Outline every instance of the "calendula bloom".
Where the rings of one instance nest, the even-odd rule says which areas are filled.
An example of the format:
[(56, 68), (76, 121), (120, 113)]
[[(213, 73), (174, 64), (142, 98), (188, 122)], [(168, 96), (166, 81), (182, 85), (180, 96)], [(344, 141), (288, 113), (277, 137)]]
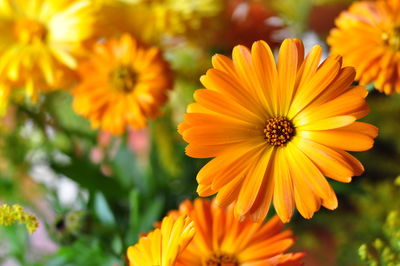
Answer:
[(27, 96), (36, 99), (40, 91), (47, 91), (66, 84), (73, 74), (72, 72), (77, 66), (76, 56), (83, 51), (82, 42), (88, 39), (92, 33), (92, 26), (94, 19), (90, 1), (80, 0), (1, 0), (0, 5), (0, 75), (5, 82), (14, 89), (25, 88)]
[(80, 83), (72, 92), (74, 96), (73, 106), (76, 112), (86, 117), (91, 121), (92, 127), (108, 131), (114, 134), (120, 134), (124, 132), (127, 126), (137, 129), (145, 127), (147, 123), (147, 118), (153, 118), (158, 116), (160, 107), (167, 99), (166, 91), (172, 87), (172, 81), (168, 64), (164, 61), (160, 50), (154, 47), (146, 48), (128, 35), (124, 35), (118, 39), (112, 39), (104, 43), (96, 44), (90, 59), (79, 68), (79, 73), (82, 79)]
[(354, 66), (357, 72), (356, 79), (363, 85), (373, 82), (377, 89), (385, 94), (400, 93), (400, 30), (399, 26), (400, 20), (400, 1), (396, 0), (380, 0), (376, 1), (361, 1), (353, 3), (347, 11), (342, 12), (340, 16), (336, 19), (336, 28), (331, 31), (327, 41), (331, 48), (331, 52), (337, 54), (342, 54), (344, 65), (349, 66)]
[(29, 233), (33, 233), (37, 228), (39, 224), (36, 217), (35, 216), (24, 211), (23, 207), (19, 205), (16, 204), (11, 206), (7, 204), (4, 204), (0, 206), (0, 226), (8, 226), (13, 224), (17, 222), (26, 224), (26, 227), (29, 232)]
[(193, 237), (195, 232), (193, 224), (189, 217), (182, 215), (176, 219), (172, 216), (168, 216), (164, 218), (161, 224), (161, 227), (156, 229), (145, 236), (141, 237), (137, 244), (128, 248), (127, 253), (127, 257), (130, 266), (171, 266), (175, 265), (175, 262), (178, 255), (181, 254)]
[(346, 151), (362, 151), (370, 149), (378, 129), (369, 124), (355, 121), (367, 114), (369, 110), (365, 100), (367, 92), (363, 86), (351, 87), (356, 72), (350, 67), (342, 67), (341, 56), (330, 56), (319, 66), (322, 48), (316, 45), (304, 59), (303, 43), (297, 39), (286, 39), (280, 48), (277, 67), (269, 46), (263, 41), (254, 42), (251, 50), (239, 45), (233, 49), (233, 60), (221, 55), (215, 55), (212, 60), (213, 67), (200, 79), (206, 89), (197, 90), (193, 96), (197, 102), (188, 106), (184, 121), (178, 129), (184, 140), (190, 144), (186, 148), (187, 155), (197, 158), (206, 158), (215, 157), (202, 168), (197, 175), (198, 187), (197, 191), (200, 196), (208, 196), (217, 193), (216, 200), (218, 205), (224, 207), (234, 202), (234, 212), (236, 217), (240, 218), (251, 215), (257, 221), (264, 219), (272, 201), (279, 217), (286, 223), (290, 220), (295, 206), (304, 218), (311, 218), (321, 205), (329, 209), (336, 209), (338, 202), (334, 192), (324, 176), (343, 182), (350, 182), (353, 175), (361, 175), (364, 166)]
[(261, 265), (301, 265), (301, 258), (305, 255), (302, 253), (285, 253), (294, 243), (294, 238), (290, 230), (282, 230), (283, 224), (276, 215), (266, 223), (259, 222), (255, 223), (248, 219), (241, 221), (235, 219), (232, 206), (225, 209), (221, 209), (207, 199), (196, 199), (193, 204), (187, 200), (181, 204), (178, 214), (187, 214), (193, 220), (196, 233), (194, 237), (182, 254), (178, 257), (176, 265), (185, 266), (220, 265), (239, 266), (246, 265), (250, 266)]

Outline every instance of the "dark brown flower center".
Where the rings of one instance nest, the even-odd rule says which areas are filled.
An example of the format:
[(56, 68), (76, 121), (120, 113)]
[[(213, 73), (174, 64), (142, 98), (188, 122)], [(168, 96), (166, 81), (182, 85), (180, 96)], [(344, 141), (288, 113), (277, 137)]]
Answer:
[(282, 147), (283, 146), (293, 137), (295, 133), (295, 129), (292, 122), (286, 118), (281, 116), (273, 118), (272, 118), (267, 121), (264, 129), (265, 139), (270, 145)]
[(110, 79), (113, 87), (122, 92), (129, 93), (133, 91), (137, 83), (138, 79), (138, 75), (131, 67), (127, 66), (121, 66), (112, 71), (110, 75)]
[(35, 40), (43, 41), (45, 40), (47, 35), (47, 31), (44, 25), (40, 22), (34, 20), (28, 19), (20, 19), (22, 20), (18, 20), (14, 27), (14, 31), (15, 35), (18, 40), (18, 41), (26, 43), (31, 43)]
[(235, 256), (226, 254), (217, 254), (213, 253), (211, 257), (206, 260), (204, 266), (239, 266), (239, 264)]

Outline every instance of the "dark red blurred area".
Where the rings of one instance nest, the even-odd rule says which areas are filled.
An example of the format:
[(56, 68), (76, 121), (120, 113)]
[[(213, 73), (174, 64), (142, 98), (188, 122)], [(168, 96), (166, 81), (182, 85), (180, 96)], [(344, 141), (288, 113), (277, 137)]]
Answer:
[(275, 17), (278, 21), (277, 14), (260, 2), (249, 1), (245, 0), (229, 0), (227, 8), (224, 15), (225, 15), (226, 24), (221, 33), (218, 37), (217, 44), (222, 45), (227, 49), (230, 49), (236, 45), (241, 44), (250, 47), (255, 40), (265, 40), (271, 46), (279, 45), (282, 40), (275, 38), (277, 31), (283, 28), (281, 25), (275, 25), (268, 21)]
[(322, 5), (314, 6), (312, 9), (309, 20), (309, 29), (324, 37), (326, 37), (331, 29), (334, 27), (334, 22), (337, 16), (343, 11), (348, 8), (349, 4), (330, 4), (328, 5)]

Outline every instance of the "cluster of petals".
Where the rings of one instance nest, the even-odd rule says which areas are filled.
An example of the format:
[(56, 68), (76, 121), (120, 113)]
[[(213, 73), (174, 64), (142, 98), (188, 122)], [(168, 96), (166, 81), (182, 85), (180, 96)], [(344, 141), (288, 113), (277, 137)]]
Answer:
[(274, 56), (268, 44), (262, 41), (255, 42), (250, 50), (243, 46), (236, 46), (233, 50), (232, 59), (222, 55), (215, 55), (212, 59), (213, 67), (200, 79), (205, 88), (195, 91), (194, 97), (196, 102), (188, 106), (183, 122), (177, 129), (187, 143), (186, 154), (196, 158), (213, 158), (198, 172), (197, 179), (199, 185), (197, 191), (200, 196), (209, 196), (216, 193), (216, 203), (223, 208), (233, 203), (236, 218), (252, 217), (256, 222), (265, 219), (272, 202), (278, 215), (284, 223), (291, 219), (295, 207), (304, 218), (311, 218), (321, 205), (329, 209), (335, 209), (338, 204), (337, 198), (326, 177), (342, 182), (350, 182), (353, 176), (360, 175), (364, 169), (361, 163), (346, 151), (364, 151), (373, 147), (373, 140), (377, 135), (377, 128), (367, 123), (355, 121), (370, 112), (365, 100), (367, 92), (364, 87), (351, 85), (355, 77), (355, 68), (342, 66), (342, 58), (333, 54), (320, 64), (322, 49), (316, 44), (305, 57), (303, 43), (297, 39), (286, 39), (281, 46), (276, 65)]
[(87, 61), (81, 64), (79, 71), (81, 82), (71, 91), (74, 97), (73, 104), (74, 110), (90, 120), (92, 127), (101, 129), (117, 135), (124, 133), (127, 127), (135, 129), (141, 129), (147, 125), (147, 119), (158, 116), (160, 107), (167, 99), (167, 92), (172, 86), (172, 80), (168, 64), (163, 58), (160, 50), (155, 47), (147, 47), (141, 44), (128, 34), (124, 34), (119, 38), (111, 38), (105, 42), (96, 44), (93, 53)]
[(400, 19), (400, 1), (396, 0), (379, 0), (377, 1), (358, 1), (352, 4), (348, 10), (342, 12), (336, 20), (336, 27), (331, 31), (327, 41), (332, 48), (331, 52), (343, 56), (344, 65), (355, 67), (357, 74), (356, 79), (360, 84), (365, 85), (371, 83), (380, 91), (386, 94), (391, 94), (395, 92), (400, 93), (400, 31), (399, 27)]
[(177, 218), (173, 216), (166, 216), (161, 223), (161, 226), (140, 239), (137, 244), (128, 248), (127, 253), (127, 259), (130, 266), (152, 266), (156, 265), (161, 266), (173, 266), (179, 254), (181, 254), (193, 237), (195, 232), (193, 223), (188, 216), (182, 215)]
[(83, 43), (93, 36), (94, 10), (89, 0), (2, 0), (0, 6), (0, 80), (3, 85), (1, 95), (10, 94), (10, 88), (13, 90), (25, 88), (24, 95), (36, 100), (41, 92), (71, 85), (75, 78), (74, 72), (78, 64), (78, 58), (84, 54)]
[(284, 253), (296, 242), (290, 230), (283, 230), (283, 224), (277, 216), (272, 217), (268, 222), (254, 222), (249, 219), (239, 221), (234, 217), (232, 205), (225, 209), (219, 208), (214, 202), (207, 199), (197, 199), (192, 202), (188, 200), (181, 203), (179, 210), (172, 210), (162, 222), (157, 224), (157, 229), (142, 237), (136, 245), (128, 248), (127, 257), (130, 265), (151, 266), (155, 265), (166, 266), (192, 266), (215, 265), (247, 266), (274, 265), (302, 265), (302, 259), (305, 253)]
[(235, 266), (244, 265), (248, 266), (267, 265), (302, 265), (301, 259), (305, 253), (284, 253), (294, 244), (295, 240), (290, 230), (282, 230), (283, 224), (277, 216), (272, 217), (268, 222), (254, 222), (250, 219), (246, 219), (242, 221), (235, 219), (232, 206), (225, 209), (219, 208), (214, 202), (207, 199), (196, 199), (193, 203), (188, 200), (184, 201), (177, 212), (180, 215), (187, 214), (193, 221), (196, 233), (193, 239), (177, 260), (176, 265), (181, 266), (224, 265), (231, 265)]

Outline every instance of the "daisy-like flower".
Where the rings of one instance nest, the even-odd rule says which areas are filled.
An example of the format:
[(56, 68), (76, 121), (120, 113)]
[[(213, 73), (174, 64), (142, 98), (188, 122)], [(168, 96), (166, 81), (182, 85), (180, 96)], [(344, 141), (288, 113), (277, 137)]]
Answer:
[(47, 91), (66, 84), (73, 74), (72, 70), (78, 66), (76, 56), (83, 52), (82, 42), (92, 36), (94, 18), (90, 1), (82, 0), (1, 0), (0, 5), (0, 76), (2, 81), (13, 88), (26, 88), (26, 95), (35, 100), (41, 90)]
[(285, 253), (294, 243), (294, 238), (290, 230), (282, 231), (283, 224), (276, 215), (266, 223), (259, 222), (255, 223), (248, 219), (241, 221), (235, 219), (232, 206), (225, 209), (221, 209), (207, 199), (196, 199), (193, 204), (188, 200), (182, 203), (178, 215), (187, 214), (193, 220), (196, 233), (193, 239), (182, 254), (178, 257), (176, 265), (181, 266), (221, 265), (234, 266), (239, 266), (246, 265), (250, 266), (263, 265), (301, 265), (301, 258), (305, 255), (302, 253)]
[(89, 60), (80, 66), (79, 71), (82, 81), (72, 92), (74, 97), (73, 106), (76, 112), (88, 118), (94, 128), (100, 128), (117, 135), (123, 133), (128, 125), (136, 130), (145, 127), (147, 123), (147, 118), (153, 118), (158, 116), (160, 107), (167, 99), (166, 91), (172, 87), (172, 81), (169, 66), (163, 58), (160, 50), (154, 47), (146, 48), (125, 33), (120, 39), (112, 39), (104, 43), (96, 44), (94, 51)]
[(188, 244), (193, 238), (195, 231), (193, 224), (189, 217), (182, 215), (176, 219), (172, 216), (168, 216), (163, 219), (161, 226), (145, 236), (141, 237), (137, 244), (128, 248), (127, 253), (127, 257), (130, 266), (174, 266), (177, 256), (182, 253)]
[(370, 149), (378, 129), (369, 124), (355, 121), (367, 114), (369, 110), (365, 100), (367, 93), (364, 87), (350, 87), (356, 73), (352, 67), (343, 67), (340, 56), (330, 56), (320, 65), (321, 47), (316, 45), (304, 59), (303, 43), (297, 39), (286, 39), (280, 48), (277, 67), (273, 55), (268, 45), (262, 41), (255, 42), (250, 50), (242, 46), (236, 46), (233, 50), (233, 60), (221, 55), (215, 55), (212, 60), (213, 66), (200, 80), (206, 88), (197, 90), (194, 95), (196, 103), (189, 105), (183, 122), (178, 129), (184, 140), (190, 144), (186, 148), (187, 155), (197, 158), (206, 158), (215, 157), (202, 168), (197, 175), (198, 187), (197, 191), (200, 196), (208, 196), (217, 193), (216, 200), (217, 204), (223, 207), (235, 202), (234, 214), (239, 218), (251, 215), (255, 221), (264, 219), (272, 201), (279, 217), (286, 223), (290, 220), (295, 206), (304, 218), (311, 218), (321, 205), (329, 209), (335, 209), (338, 204), (336, 196), (324, 175), (340, 182), (350, 182), (353, 175), (360, 175), (363, 171), (363, 165), (346, 151), (362, 151)]
[(344, 65), (355, 67), (357, 73), (356, 79), (363, 85), (373, 82), (377, 89), (385, 94), (400, 93), (400, 18), (400, 1), (396, 0), (379, 0), (377, 1), (361, 1), (353, 3), (347, 11), (342, 12), (340, 16), (336, 19), (336, 28), (331, 31), (327, 41), (331, 48), (331, 52), (342, 55)]

